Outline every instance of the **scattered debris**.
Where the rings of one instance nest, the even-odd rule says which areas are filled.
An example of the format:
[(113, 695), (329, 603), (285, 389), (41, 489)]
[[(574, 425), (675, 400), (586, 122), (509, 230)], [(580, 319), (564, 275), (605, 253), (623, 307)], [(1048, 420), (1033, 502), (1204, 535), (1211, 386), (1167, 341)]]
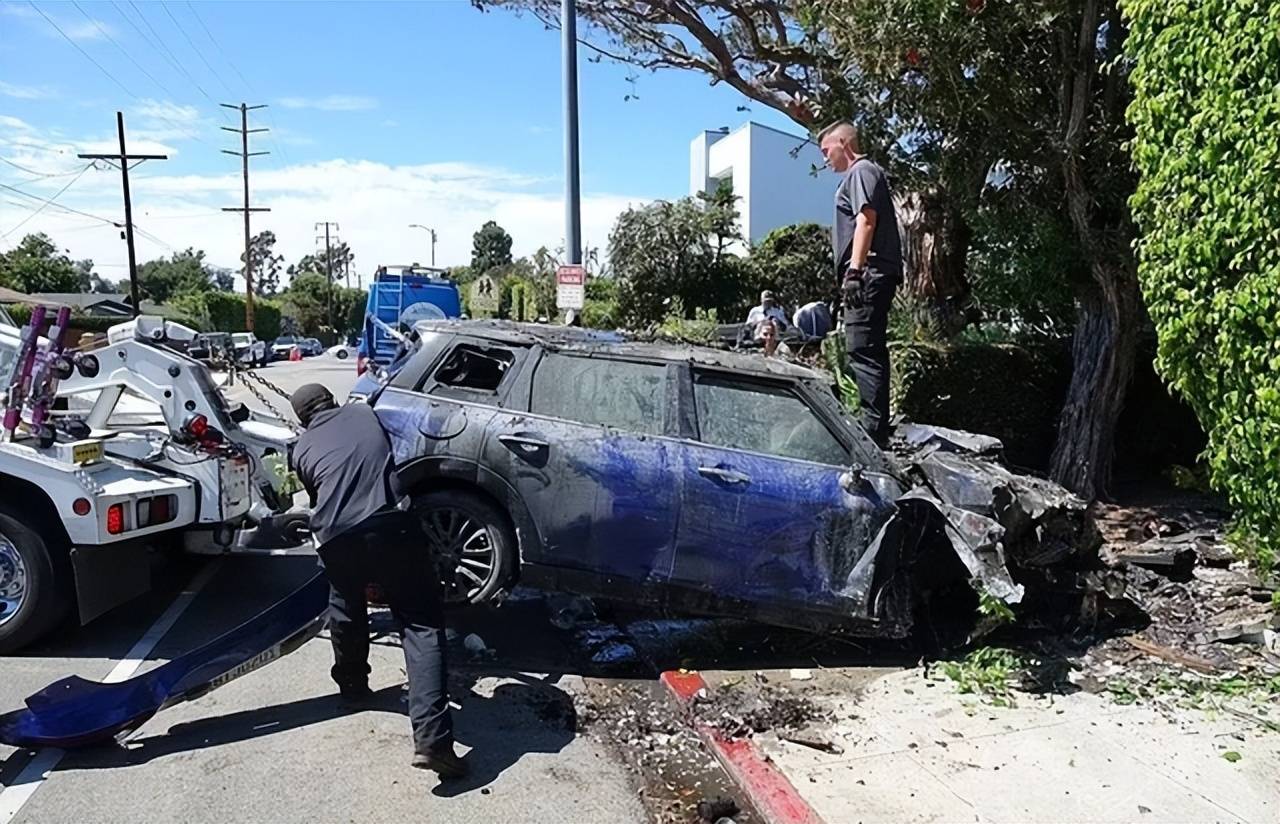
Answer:
[(1234, 751), (1226, 751), (1221, 756), (1230, 763), (1236, 763), (1242, 759), (1241, 753)]
[(782, 732), (778, 737), (785, 741), (835, 755), (841, 755), (844, 751), (843, 747), (838, 744), (823, 737), (796, 733)]
[(773, 730), (797, 731), (816, 720), (823, 720), (827, 717), (810, 698), (792, 693), (788, 688), (760, 681), (751, 684), (741, 683), (728, 690), (720, 688), (694, 702), (693, 711), (696, 720), (713, 727), (728, 737), (743, 737)]
[(790, 669), (790, 676), (791, 680), (802, 681), (807, 681), (813, 679), (812, 670), (801, 668)]

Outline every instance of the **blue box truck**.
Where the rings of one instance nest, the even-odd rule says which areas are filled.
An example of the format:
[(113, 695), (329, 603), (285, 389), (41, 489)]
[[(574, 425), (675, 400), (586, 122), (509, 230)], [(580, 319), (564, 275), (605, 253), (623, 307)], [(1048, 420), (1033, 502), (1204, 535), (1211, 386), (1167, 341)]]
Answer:
[(363, 375), (370, 362), (389, 367), (398, 352), (400, 341), (386, 329), (406, 331), (420, 320), (455, 318), (461, 316), (461, 299), (458, 286), (445, 276), (446, 270), (414, 266), (379, 266), (369, 287), (363, 330), (358, 343), (357, 372)]

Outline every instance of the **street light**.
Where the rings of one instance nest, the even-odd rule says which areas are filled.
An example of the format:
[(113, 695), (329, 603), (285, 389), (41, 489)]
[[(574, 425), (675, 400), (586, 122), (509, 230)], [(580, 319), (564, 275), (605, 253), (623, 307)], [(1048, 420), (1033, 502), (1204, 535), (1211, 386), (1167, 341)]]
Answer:
[(431, 266), (435, 268), (435, 247), (437, 239), (437, 234), (435, 230), (420, 224), (409, 224), (409, 228), (420, 228), (430, 233), (431, 239)]

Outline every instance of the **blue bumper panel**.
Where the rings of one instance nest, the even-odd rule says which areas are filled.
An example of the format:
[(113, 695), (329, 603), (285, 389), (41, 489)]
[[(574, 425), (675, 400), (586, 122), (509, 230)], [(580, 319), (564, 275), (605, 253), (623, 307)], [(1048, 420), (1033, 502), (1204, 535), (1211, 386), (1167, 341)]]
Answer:
[(71, 748), (101, 743), (139, 726), (163, 708), (195, 698), (292, 652), (320, 631), (327, 606), (329, 585), (323, 573), (316, 575), (284, 599), (248, 621), (199, 648), (137, 676), (118, 683), (100, 683), (71, 675), (26, 698), (26, 708), (0, 716), (0, 743), (21, 747), (49, 746)]

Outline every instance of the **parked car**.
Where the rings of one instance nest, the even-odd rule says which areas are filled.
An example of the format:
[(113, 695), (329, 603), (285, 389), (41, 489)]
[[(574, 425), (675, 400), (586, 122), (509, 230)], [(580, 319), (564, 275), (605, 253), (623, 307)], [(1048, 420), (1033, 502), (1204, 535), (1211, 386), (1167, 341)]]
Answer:
[(1084, 503), (1048, 482), (1017, 476), (985, 457), (955, 451), (991, 452), (997, 440), (932, 429), (915, 434), (922, 457), (905, 467), (880, 450), (839, 404), (827, 376), (781, 360), (698, 348), (640, 343), (589, 330), (485, 322), (428, 321), (416, 325), (416, 344), (367, 396), (391, 436), (401, 480), (436, 552), (451, 598), (478, 602), (496, 598), (514, 582), (678, 610), (741, 617), (786, 626), (884, 636), (907, 635), (925, 603), (959, 603), (971, 624), (980, 595), (1016, 604), (1027, 587), (1065, 580), (1061, 565), (1087, 568), (1098, 547)]
[(231, 335), (235, 356), (238, 362), (246, 365), (261, 367), (266, 365), (269, 361), (271, 356), (266, 343), (258, 339), (253, 332), (236, 332)]
[(228, 361), (233, 356), (234, 348), (230, 334), (221, 332), (199, 333), (187, 347), (187, 355), (206, 364)]
[(319, 340), (312, 337), (300, 339), (299, 344), (302, 350), (303, 356), (308, 357), (316, 356), (324, 354), (325, 348)]
[(326, 353), (342, 361), (351, 357), (355, 350), (354, 346), (340, 344), (329, 348)]
[(282, 336), (275, 339), (271, 346), (271, 352), (273, 360), (285, 360), (289, 359), (292, 349), (300, 345), (301, 338), (293, 336)]

